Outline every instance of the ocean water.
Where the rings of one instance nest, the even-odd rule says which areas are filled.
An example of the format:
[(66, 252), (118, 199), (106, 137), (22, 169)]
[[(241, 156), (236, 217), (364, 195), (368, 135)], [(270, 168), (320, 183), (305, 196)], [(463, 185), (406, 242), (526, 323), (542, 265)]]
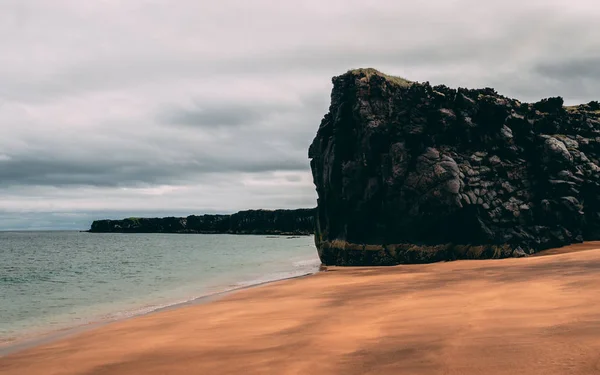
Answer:
[(308, 274), (317, 271), (320, 264), (312, 237), (282, 237), (228, 235), (166, 234), (97, 234), (73, 232), (0, 232), (0, 345), (6, 345), (63, 329), (97, 322), (108, 321), (144, 313), (212, 294), (264, 282)]

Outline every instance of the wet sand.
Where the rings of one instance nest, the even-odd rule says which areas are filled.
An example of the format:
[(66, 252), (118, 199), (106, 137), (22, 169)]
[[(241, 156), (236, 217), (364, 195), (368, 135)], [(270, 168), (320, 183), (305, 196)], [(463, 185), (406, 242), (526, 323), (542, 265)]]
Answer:
[(380, 268), (332, 268), (313, 276), (274, 283), (233, 293), (210, 303), (182, 307), (111, 324), (0, 358), (0, 375), (107, 374), (403, 374), (558, 374), (600, 374), (600, 242), (564, 248), (531, 258), (484, 261), (465, 261)]

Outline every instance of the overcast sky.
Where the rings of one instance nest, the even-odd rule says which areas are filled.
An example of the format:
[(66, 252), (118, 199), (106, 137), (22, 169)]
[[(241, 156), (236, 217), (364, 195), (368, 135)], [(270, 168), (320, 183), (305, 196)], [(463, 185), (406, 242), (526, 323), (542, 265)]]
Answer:
[(600, 5), (594, 0), (493, 1), (468, 0), (406, 1), (363, 0), (145, 0), (0, 0), (0, 229), (72, 228), (85, 230), (92, 219), (107, 217), (185, 215), (255, 208), (293, 208), (317, 205), (306, 151), (328, 106), (332, 77), (356, 67), (372, 67), (413, 80), (467, 87), (495, 87), (500, 93), (529, 102), (561, 94), (569, 105), (600, 99)]

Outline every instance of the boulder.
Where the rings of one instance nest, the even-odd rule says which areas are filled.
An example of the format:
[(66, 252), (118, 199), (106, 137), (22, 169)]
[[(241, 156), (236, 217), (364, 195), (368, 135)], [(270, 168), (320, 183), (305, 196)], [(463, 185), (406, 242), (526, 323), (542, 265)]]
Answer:
[(530, 105), (502, 96), (492, 89), (458, 89), (415, 82), (383, 74), (373, 69), (358, 69), (334, 78), (329, 111), (324, 117), (309, 150), (313, 178), (318, 196), (315, 241), (323, 263), (329, 265), (385, 265), (428, 262), (459, 259), (510, 257), (582, 241), (600, 239), (600, 113), (597, 102), (566, 108), (561, 97), (551, 98)]

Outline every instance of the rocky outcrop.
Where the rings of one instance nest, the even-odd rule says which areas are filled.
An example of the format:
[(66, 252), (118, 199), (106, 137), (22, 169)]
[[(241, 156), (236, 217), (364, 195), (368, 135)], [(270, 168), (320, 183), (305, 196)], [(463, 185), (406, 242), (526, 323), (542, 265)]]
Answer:
[(309, 150), (312, 172), (318, 195), (315, 241), (322, 261), (328, 265), (386, 265), (474, 258), (497, 258), (526, 255), (542, 249), (588, 240), (600, 240), (600, 104), (596, 102), (566, 108), (561, 97), (545, 99), (532, 105), (500, 95), (491, 88), (473, 90), (411, 82), (369, 69), (359, 69), (334, 78), (330, 107)]
[(208, 215), (181, 217), (149, 218), (129, 218), (121, 220), (97, 220), (92, 223), (90, 232), (103, 233), (113, 232), (124, 233), (214, 233), (237, 234), (286, 235), (308, 235), (313, 233), (315, 209), (298, 209), (296, 210), (253, 210), (243, 211), (230, 215)]

